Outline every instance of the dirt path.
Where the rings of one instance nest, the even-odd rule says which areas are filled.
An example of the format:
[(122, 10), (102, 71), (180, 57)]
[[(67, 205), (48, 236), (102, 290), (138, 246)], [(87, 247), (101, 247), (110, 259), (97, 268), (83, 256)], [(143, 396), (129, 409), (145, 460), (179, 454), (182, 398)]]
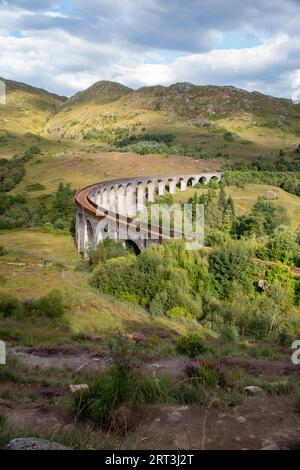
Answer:
[[(102, 371), (111, 365), (111, 358), (103, 352), (98, 352), (85, 347), (63, 346), (58, 347), (40, 348), (14, 347), (9, 349), (9, 354), (14, 357), (17, 357), (21, 362), (30, 367), (53, 368), (62, 368), (67, 367), (75, 370), (84, 372), (89, 371)], [(300, 378), (300, 367), (288, 361), (281, 360), (275, 361), (254, 358), (243, 356), (231, 356), (211, 360), (225, 367), (240, 367), (250, 374), (256, 376), (295, 376)], [(181, 375), (190, 359), (185, 357), (173, 356), (175, 357), (155, 358), (143, 358), (136, 361), (135, 367), (139, 369), (160, 374)], [(202, 361), (198, 361), (200, 366)]]
[[(216, 402), (207, 408), (194, 406), (164, 405), (139, 406), (132, 409), (126, 409), (126, 433), (116, 438), (116, 448), (133, 449), (258, 449), (266, 448), (275, 449), (300, 449), (300, 413), (295, 413), (295, 397), (287, 395), (261, 396), (245, 397), (238, 405), (224, 409)], [(48, 387), (36, 384), (18, 384), (9, 381), (0, 383), (0, 390), (11, 392), (10, 399), (0, 400), (0, 414), (4, 415), (10, 424), (22, 430), (47, 436), (52, 435), (55, 440), (59, 433), (74, 431), (86, 434), (83, 423), (74, 422), (74, 418), (64, 406), (62, 399), (70, 392), (67, 387), (52, 386)], [(78, 371), (104, 371), (111, 363), (111, 359), (105, 353), (85, 347), (69, 346), (34, 348), (18, 347), (10, 348), (9, 354), (17, 358), (29, 367), (54, 368), (68, 367)], [(240, 367), (250, 374), (258, 377), (283, 376), (300, 377), (300, 367), (295, 366), (288, 361), (272, 361), (252, 358), (244, 356), (232, 356), (212, 360), (224, 368)], [(141, 356), (134, 366), (139, 370), (159, 374), (170, 374), (174, 376), (182, 374), (189, 359), (182, 357), (173, 357), (157, 358)], [(102, 431), (96, 430), (93, 434), (93, 448), (104, 448), (107, 437)], [(18, 393), (31, 395), (31, 402), (26, 402), (18, 400)]]
[(65, 407), (61, 406), (43, 403), (24, 403), (11, 400), (0, 400), (0, 414), (6, 417), (9, 424), (19, 429), (26, 431), (30, 431), (34, 435), (35, 432), (47, 434), (54, 433), (59, 431), (72, 422), (72, 417)]
[[(138, 424), (134, 433), (121, 445), (125, 449), (130, 441), (135, 449), (149, 449), (153, 448), (160, 449), (260, 449), (271, 445), (280, 448), (300, 448), (300, 414), (293, 413), (294, 405), (294, 399), (286, 396), (278, 397), (248, 398), (238, 405), (225, 411), (212, 408), (208, 410), (192, 406), (150, 406), (143, 409), (144, 416), (142, 421)], [(140, 414), (142, 410), (135, 410)]]
[(39, 348), (17, 347), (9, 348), (9, 355), (17, 358), (24, 364), (30, 367), (53, 368), (63, 368), (67, 367), (79, 371), (96, 371), (101, 372), (111, 364), (110, 358), (99, 352), (92, 351), (87, 348), (61, 346), (63, 347)]
[[(249, 398), (244, 399), (242, 403), (225, 411), (213, 408), (207, 409), (190, 406), (166, 405), (157, 405), (138, 407), (131, 410), (129, 418), (132, 430), (118, 442), (117, 448), (146, 449), (259, 449), (267, 447), (283, 449), (300, 449), (300, 414), (293, 413), (294, 405), (294, 399), (286, 396), (279, 397)], [(24, 431), (41, 434), (47, 436), (51, 435), (54, 439), (63, 433), (67, 433), (71, 430), (83, 431), (81, 424), (75, 424), (73, 418), (67, 410), (62, 406), (37, 403), (20, 403), (9, 400), (0, 400), (0, 414), (4, 415), (9, 423)], [(100, 431), (93, 433), (94, 448), (102, 448), (107, 436)]]

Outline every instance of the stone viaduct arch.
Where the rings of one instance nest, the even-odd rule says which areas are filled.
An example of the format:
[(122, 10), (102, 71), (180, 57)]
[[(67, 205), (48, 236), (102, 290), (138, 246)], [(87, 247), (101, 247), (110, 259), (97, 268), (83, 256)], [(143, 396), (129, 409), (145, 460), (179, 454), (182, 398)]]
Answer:
[[(163, 196), (167, 190), (171, 194), (175, 194), (177, 190), (185, 191), (188, 186), (194, 186), (198, 183), (207, 184), (213, 180), (220, 181), (222, 174), (217, 172), (195, 174), (136, 177), (120, 179), (93, 184), (79, 191), (76, 196), (76, 241), (78, 252), (85, 253), (90, 249), (95, 249), (100, 241), (108, 237), (121, 241), (141, 251), (150, 243), (159, 243), (163, 240), (164, 236), (159, 226), (149, 228), (148, 224), (137, 224), (134, 220), (134, 216), (149, 202), (154, 203), (156, 195)], [(130, 238), (130, 232), (141, 235)], [(143, 237), (147, 233), (149, 237)]]

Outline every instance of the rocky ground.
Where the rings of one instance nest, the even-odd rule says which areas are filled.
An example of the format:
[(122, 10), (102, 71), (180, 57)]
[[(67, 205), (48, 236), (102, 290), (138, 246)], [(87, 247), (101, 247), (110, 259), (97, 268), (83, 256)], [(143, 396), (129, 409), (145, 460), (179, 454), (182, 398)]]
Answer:
[[(8, 424), (17, 429), (50, 439), (50, 441), (67, 442), (62, 436), (85, 435), (84, 448), (165, 449), (300, 449), (300, 413), (295, 412), (295, 395), (287, 393), (271, 396), (264, 394), (262, 390), (249, 390), (241, 401), (225, 408), (221, 406), (219, 401), (214, 395), (208, 407), (173, 405), (148, 405), (131, 408), (124, 406), (116, 411), (117, 419), (122, 422), (123, 430), (120, 435), (113, 436), (98, 429), (91, 428), (88, 423), (77, 422), (64, 402), (70, 393), (69, 387), (32, 383), (18, 383), (12, 380), (1, 380), (0, 385), (0, 414), (6, 418)], [(67, 368), (81, 373), (88, 371), (102, 371), (112, 363), (108, 356), (85, 347), (66, 346), (55, 348), (31, 348), (19, 347), (10, 349), (9, 354), (31, 368), (45, 370), (52, 368)], [(296, 380), (300, 378), (300, 369), (287, 360), (272, 361), (241, 356), (234, 356), (215, 359), (225, 368), (238, 366), (255, 377), (264, 378), (271, 381), (274, 376), (282, 378), (283, 384), (289, 378)], [(136, 363), (134, 367), (152, 374), (168, 374), (181, 376), (187, 361), (185, 357), (153, 358), (141, 357)]]

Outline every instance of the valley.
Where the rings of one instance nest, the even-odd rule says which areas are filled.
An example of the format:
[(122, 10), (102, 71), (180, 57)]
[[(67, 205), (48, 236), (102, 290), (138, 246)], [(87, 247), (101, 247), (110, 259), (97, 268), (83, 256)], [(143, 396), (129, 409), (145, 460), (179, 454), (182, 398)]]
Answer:
[[(293, 271), (300, 266), (300, 104), (231, 87), (197, 86), (188, 83), (132, 89), (118, 83), (102, 81), (68, 99), (18, 82), (7, 81), (7, 104), (0, 106), (0, 340), (6, 341), (7, 365), (0, 365), (0, 446), (15, 438), (41, 438), (77, 449), (299, 449), (300, 367), (291, 363), (292, 343), (300, 335), (300, 280)], [(104, 242), (84, 256), (78, 253), (75, 240), (75, 192), (87, 185), (126, 177), (178, 174), (199, 174), (203, 172), (223, 172), (222, 182), (201, 183), (173, 195), (167, 191), (155, 201), (165, 204), (203, 204), (205, 209), (205, 248), (188, 253), (180, 241), (150, 247), (137, 255), (119, 244)], [(88, 387), (73, 393), (69, 387), (81, 384)]]

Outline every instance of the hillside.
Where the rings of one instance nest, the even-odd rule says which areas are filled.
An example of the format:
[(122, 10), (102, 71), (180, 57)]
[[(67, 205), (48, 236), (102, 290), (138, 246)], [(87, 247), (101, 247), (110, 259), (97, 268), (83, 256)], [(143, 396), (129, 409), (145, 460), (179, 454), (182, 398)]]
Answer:
[(79, 146), (92, 152), (118, 146), (120, 140), (136, 136), (141, 140), (145, 134), (169, 134), (172, 139), (172, 147), (169, 153), (186, 154), (193, 152), (201, 152), (207, 158), (219, 158), (220, 164), (230, 161), (249, 161), (261, 156), (266, 160), (273, 161), (281, 148), (292, 152), (300, 142), (300, 104), (295, 104), (289, 100), (276, 98), (256, 92), (249, 92), (230, 86), (198, 86), (188, 83), (177, 83), (170, 86), (150, 86), (134, 90), (118, 83), (106, 81), (100, 81), (68, 99), (22, 83), (3, 79), (7, 87), (7, 105), (0, 105), (0, 155), (9, 156), (21, 150), (25, 146), (38, 145), (44, 150), (63, 150), (70, 147), (73, 149)]
[[(67, 98), (56, 95), (42, 89), (33, 87), (24, 83), (4, 79), (0, 77), (0, 80), (5, 82), (6, 86), (6, 105), (0, 105), (0, 153), (4, 156), (10, 155), (21, 150), (26, 146), (34, 145), (36, 144), (41, 145), (45, 139), (41, 138), (40, 135), (47, 122), (56, 112), (58, 108)], [(48, 147), (54, 144), (46, 142)]]
[(71, 109), (75, 106), (82, 104), (86, 104), (90, 103), (100, 105), (112, 102), (117, 100), (134, 90), (118, 83), (106, 81), (97, 82), (87, 89), (83, 91), (77, 93), (66, 101), (64, 105), (60, 109), (60, 111), (63, 110)]
[(262, 155), (270, 159), (280, 148), (293, 149), (300, 141), (300, 105), (285, 99), (274, 98), (255, 92), (249, 92), (228, 86), (196, 86), (189, 83), (179, 83), (166, 87), (160, 86), (144, 87), (134, 91), (115, 83), (99, 82), (87, 90), (76, 95), (68, 100), (48, 122), (44, 134), (55, 138), (82, 139), (100, 143), (104, 145), (112, 145), (119, 137), (149, 133), (171, 133), (174, 137), (174, 143), (177, 145), (207, 152), (209, 156), (227, 159), (250, 159)]
[(56, 113), (58, 106), (64, 102), (67, 98), (50, 93), (47, 91), (27, 85), (23, 83), (7, 80), (0, 78), (6, 85), (6, 105), (0, 105), (0, 129), (12, 132), (28, 132), (37, 133), (41, 132), (47, 121), (52, 115)]

